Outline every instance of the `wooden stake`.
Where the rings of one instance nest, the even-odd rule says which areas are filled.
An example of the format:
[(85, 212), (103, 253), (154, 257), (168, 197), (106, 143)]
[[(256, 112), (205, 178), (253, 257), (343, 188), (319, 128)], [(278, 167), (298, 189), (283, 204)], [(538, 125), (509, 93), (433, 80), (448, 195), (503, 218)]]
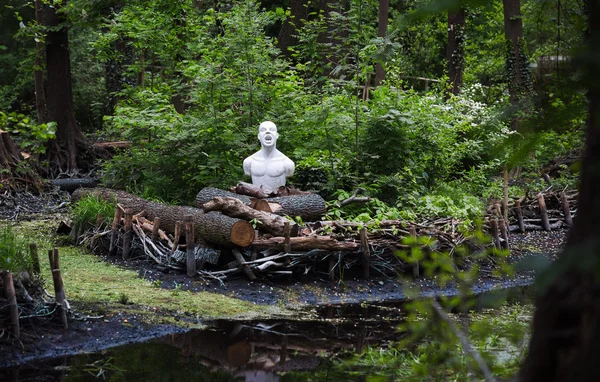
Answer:
[(291, 252), (290, 235), (290, 224), (289, 222), (285, 222), (284, 225), (284, 251), (285, 253), (289, 253)]
[(175, 223), (174, 234), (174, 238), (173, 243), (172, 250), (173, 254), (178, 248), (178, 246), (181, 236), (181, 223), (182, 222), (178, 221)]
[[(416, 263), (413, 263), (413, 277), (415, 278), (419, 278), (420, 272), (420, 267), (418, 262), (414, 262)], [(414, 240), (416, 240), (417, 235), (416, 232), (416, 227), (413, 225), (411, 225), (409, 229), (410, 235), (413, 239)], [(412, 245), (416, 247), (416, 243)]]
[(33, 274), (37, 276), (39, 276), (41, 271), (40, 266), (38, 251), (37, 244), (35, 243), (30, 243), (29, 247), (30, 251), (30, 255), (32, 260), (32, 266)]
[(525, 232), (525, 228), (524, 224), (522, 211), (521, 206), (521, 202), (519, 198), (516, 202), (515, 211), (519, 227), (520, 232), (523, 233)]
[(115, 209), (114, 216), (112, 224), (112, 229), (110, 238), (109, 253), (110, 256), (115, 256), (117, 253), (118, 247), (119, 231), (119, 227), (122, 215), (122, 211), (120, 207), (116, 205)]
[(68, 309), (65, 292), (60, 267), (59, 257), (59, 253), (58, 248), (54, 248), (53, 250), (49, 250), (48, 252), (53, 281), (58, 314), (64, 329), (68, 329), (67, 312)]
[(159, 235), (160, 221), (160, 217), (155, 217), (153, 221), (152, 241), (152, 242), (157, 243), (158, 241)]
[(550, 231), (551, 229), (550, 225), (546, 206), (544, 196), (542, 193), (539, 193), (537, 197), (538, 199), (538, 204), (540, 209), (542, 224), (543, 229), (547, 231)]
[(501, 243), (502, 248), (506, 249), (507, 251), (509, 248), (509, 241), (508, 237), (507, 226), (504, 220), (500, 219), (498, 223), (501, 236), (503, 240)]
[(573, 223), (572, 217), (568, 201), (565, 193), (561, 191), (561, 202), (563, 210), (565, 220), (566, 224), (570, 227), (572, 227)]
[(240, 252), (236, 249), (235, 248), (232, 252), (236, 260), (238, 267), (240, 267), (244, 272), (250, 281), (256, 280), (256, 277), (248, 265), (246, 264), (244, 259)]
[(103, 215), (99, 212), (97, 215), (95, 226), (98, 230), (102, 224), (103, 220)]
[(130, 207), (125, 210), (124, 225), (125, 231), (123, 239), (123, 252), (122, 256), (123, 260), (128, 260), (130, 257), (131, 246), (132, 240), (132, 234), (133, 236), (132, 229), (133, 226), (132, 221), (133, 211)]
[(9, 271), (3, 271), (4, 292), (9, 307), (10, 323), (11, 330), (10, 331), (16, 338), (20, 338), (20, 326), (19, 321), (18, 308), (14, 286), (12, 273)]
[(192, 215), (185, 215), (184, 218), (186, 237), (186, 244), (187, 262), (186, 261), (187, 268), (187, 273), (188, 277), (192, 277), (196, 276), (197, 271), (195, 255), (194, 224)]
[(508, 222), (508, 173), (507, 168), (508, 167), (504, 166), (503, 177), (503, 190), (502, 211), (502, 216), (505, 222)]
[(362, 252), (363, 275), (365, 279), (369, 279), (370, 263), (370, 251), (367, 236), (367, 230), (363, 227), (360, 231), (360, 236)]
[(495, 219), (490, 221), (490, 225), (492, 233), (493, 242), (496, 249), (501, 249), (500, 236), (499, 237), (498, 221)]

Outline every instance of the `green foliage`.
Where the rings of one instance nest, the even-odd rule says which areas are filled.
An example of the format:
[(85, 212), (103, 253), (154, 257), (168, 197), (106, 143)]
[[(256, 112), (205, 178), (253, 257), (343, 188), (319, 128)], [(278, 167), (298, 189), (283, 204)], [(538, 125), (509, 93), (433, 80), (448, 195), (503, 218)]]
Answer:
[(32, 269), (33, 261), (31, 254), (28, 249), (28, 243), (22, 238), (17, 235), (9, 224), (5, 224), (0, 230), (0, 270), (8, 270), (14, 273)]
[(0, 110), (0, 129), (10, 132), (12, 136), (22, 149), (35, 154), (44, 154), (46, 147), (45, 143), (55, 138), (56, 128), (56, 122), (50, 122), (46, 124), (39, 124), (31, 117), (13, 112), (6, 114)]
[(104, 224), (111, 222), (116, 205), (116, 200), (110, 201), (104, 200), (93, 194), (89, 194), (80, 199), (73, 208), (72, 212), (74, 224), (84, 229), (87, 229), (96, 225), (98, 214), (102, 215)]

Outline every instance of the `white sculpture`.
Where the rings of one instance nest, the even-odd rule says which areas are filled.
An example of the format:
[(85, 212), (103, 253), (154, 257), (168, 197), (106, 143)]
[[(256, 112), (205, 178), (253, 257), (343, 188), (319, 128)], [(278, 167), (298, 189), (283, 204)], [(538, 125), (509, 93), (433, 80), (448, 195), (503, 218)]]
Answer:
[(281, 186), (285, 186), (287, 177), (293, 175), (295, 167), (294, 162), (285, 155), (276, 149), (276, 142), (279, 136), (276, 125), (270, 121), (263, 121), (259, 127), (258, 138), (261, 144), (261, 149), (257, 152), (245, 159), (243, 163), (244, 173), (252, 177), (252, 183), (257, 186), (261, 186), (266, 194), (276, 191)]

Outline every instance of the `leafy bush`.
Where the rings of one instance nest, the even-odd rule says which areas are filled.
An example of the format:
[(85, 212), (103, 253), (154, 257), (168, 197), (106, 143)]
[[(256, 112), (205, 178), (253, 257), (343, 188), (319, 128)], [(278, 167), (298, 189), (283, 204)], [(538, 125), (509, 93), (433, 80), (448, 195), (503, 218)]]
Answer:
[(97, 223), (98, 214), (101, 214), (105, 224), (111, 222), (113, 217), (116, 205), (116, 200), (108, 201), (101, 199), (96, 195), (90, 194), (80, 199), (74, 207), (72, 212), (74, 224), (84, 230), (93, 226)]

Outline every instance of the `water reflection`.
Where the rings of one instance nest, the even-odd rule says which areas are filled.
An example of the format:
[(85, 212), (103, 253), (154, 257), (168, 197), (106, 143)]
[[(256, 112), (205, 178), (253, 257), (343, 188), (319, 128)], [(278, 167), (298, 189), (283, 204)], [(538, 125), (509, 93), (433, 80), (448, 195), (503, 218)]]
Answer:
[[(316, 309), (309, 321), (279, 320), (267, 320), (238, 322), (225, 320), (215, 321), (209, 330), (195, 330), (182, 334), (174, 334), (145, 343), (122, 346), (96, 354), (81, 355), (53, 360), (0, 371), (0, 381), (77, 381), (100, 380), (123, 381), (176, 381), (183, 380), (206, 381), (280, 381), (333, 380), (327, 370), (320, 379), (318, 370), (329, 369), (331, 359), (363, 351), (366, 346), (386, 346), (399, 338), (395, 328), (402, 318), (401, 309), (367, 304), (350, 306), (326, 306)], [(361, 380), (360, 377), (339, 376), (344, 380)]]

